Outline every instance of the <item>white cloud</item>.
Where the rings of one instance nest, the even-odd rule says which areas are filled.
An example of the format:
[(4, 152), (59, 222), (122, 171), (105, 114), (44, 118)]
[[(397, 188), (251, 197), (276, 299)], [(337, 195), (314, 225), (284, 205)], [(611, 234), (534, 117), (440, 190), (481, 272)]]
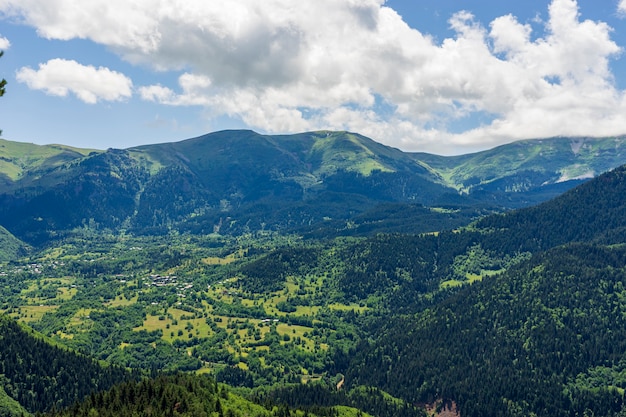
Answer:
[(0, 50), (5, 50), (9, 49), (11, 44), (10, 42), (7, 38), (0, 36)]
[[(199, 0), (92, 0), (88, 2), (65, 0), (0, 0), (0, 11), (37, 28), (39, 35), (52, 39), (85, 38), (107, 46), (129, 61), (155, 70), (180, 72), (177, 85), (153, 85), (139, 88), (141, 98), (169, 105), (197, 105), (206, 107), (211, 114), (238, 117), (253, 128), (271, 132), (287, 132), (322, 128), (354, 130), (403, 149), (427, 149), (443, 152), (455, 151), (451, 146), (481, 147), (521, 138), (562, 135), (620, 134), (626, 132), (626, 94), (616, 88), (608, 62), (622, 51), (610, 38), (611, 28), (604, 23), (581, 19), (576, 0), (552, 0), (544, 36), (533, 39), (531, 26), (521, 23), (512, 15), (503, 16), (486, 25), (479, 24), (469, 12), (460, 12), (449, 19), (456, 36), (438, 42), (410, 27), (382, 0), (234, 0), (216, 3)], [(488, 114), (493, 121), (459, 134), (450, 133), (446, 125), (475, 114)], [(621, 11), (626, 9), (626, 0), (620, 1)], [(382, 102), (386, 112), (377, 113)]]
[(620, 0), (618, 6), (618, 13), (619, 13), (626, 16), (626, 0)]
[(178, 79), (179, 85), (183, 92), (181, 94), (177, 94), (169, 88), (160, 85), (144, 86), (139, 88), (139, 93), (142, 99), (168, 105), (181, 106), (189, 106), (193, 105), (206, 106), (212, 105), (209, 97), (211, 84), (211, 80), (207, 77), (187, 73), (183, 73)]
[(100, 100), (111, 101), (121, 100), (132, 96), (132, 81), (122, 74), (103, 67), (84, 66), (73, 60), (53, 59), (39, 65), (38, 71), (25, 66), (18, 71), (16, 77), (19, 82), (26, 83), (31, 89), (44, 91), (50, 95), (66, 97), (69, 93), (75, 94), (80, 100), (93, 105)]
[(168, 88), (160, 85), (154, 85), (150, 86), (140, 87), (139, 90), (140, 95), (144, 100), (163, 103), (163, 104), (176, 105), (176, 96), (175, 92)]

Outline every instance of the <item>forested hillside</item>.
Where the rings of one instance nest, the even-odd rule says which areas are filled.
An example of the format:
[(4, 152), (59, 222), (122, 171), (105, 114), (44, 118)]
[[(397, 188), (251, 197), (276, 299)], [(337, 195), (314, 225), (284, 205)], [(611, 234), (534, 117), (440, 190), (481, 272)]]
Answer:
[[(190, 416), (276, 417), (368, 417), (373, 415), (382, 417), (424, 417), (425, 413), (422, 409), (404, 404), (394, 400), (377, 390), (356, 390), (348, 394), (336, 391), (333, 392), (319, 385), (301, 385), (282, 388), (268, 394), (255, 394), (252, 401), (242, 397), (223, 384), (219, 384), (208, 375), (174, 374), (120, 384), (105, 392), (94, 393), (81, 402), (65, 410), (46, 414), (51, 417), (64, 417), (97, 415), (105, 417), (110, 416)], [(361, 404), (367, 409), (371, 409), (374, 415), (354, 407), (356, 403)]]
[(46, 411), (55, 408), (66, 407), (95, 391), (106, 389), (119, 382), (133, 378), (127, 370), (114, 366), (103, 366), (90, 358), (52, 345), (28, 332), (11, 319), (3, 315), (0, 318), (0, 374), (4, 391), (30, 412)]
[(535, 255), (500, 274), (467, 287), (427, 310), (416, 310), (417, 314), (398, 315), (380, 320), (375, 343), (369, 345), (363, 344), (356, 349), (357, 357), (349, 368), (347, 379), (350, 383), (375, 385), (412, 402), (431, 402), (437, 398), (457, 403), (462, 416), (512, 416), (523, 415), (556, 416), (583, 415), (612, 416), (622, 412), (624, 401), (623, 367), (626, 359), (623, 287), (626, 283), (626, 251), (624, 229), (624, 168), (620, 168), (540, 206), (502, 215), (487, 217), (477, 222), (476, 227), (480, 232), (476, 239), (486, 248), (500, 247), (501, 252), (532, 251)]
[(482, 229), (503, 232), (511, 237), (509, 243), (501, 242), (512, 250), (543, 250), (563, 243), (576, 241), (580, 242), (589, 241), (608, 244), (623, 242), (626, 230), (626, 202), (622, 196), (626, 193), (626, 167), (622, 166), (598, 178), (594, 181), (580, 186), (553, 200), (535, 207), (520, 210), (502, 215), (485, 217), (477, 222), (476, 226)]
[[(47, 414), (52, 417), (64, 417), (98, 415), (103, 417), (164, 416), (222, 416), (237, 417), (241, 416), (256, 417), (278, 417), (303, 416), (305, 413), (293, 411), (284, 405), (264, 407), (246, 400), (229, 392), (227, 387), (219, 385), (207, 375), (201, 376), (179, 374), (171, 376), (161, 376), (155, 379), (148, 379), (137, 382), (128, 382), (114, 387), (106, 392), (94, 393), (83, 402), (77, 404), (66, 410)], [(326, 415), (339, 417), (339, 413), (334, 413), (329, 408)]]
[(437, 398), (457, 402), (462, 416), (503, 416), (522, 415), (559, 416), (581, 415), (589, 409), (597, 416), (610, 416), (620, 411), (624, 404), (623, 390), (625, 382), (623, 375), (625, 344), (624, 324), (626, 271), (626, 250), (622, 248), (604, 248), (586, 245), (573, 245), (549, 251), (503, 274), (467, 288), (434, 308), (417, 316), (394, 317), (377, 330), (378, 341), (359, 353), (348, 374), (348, 379), (354, 383), (375, 385), (415, 402), (431, 402)]
[[(414, 417), (445, 408), (462, 416), (624, 416), (626, 329), (626, 167), (617, 168), (538, 206), (497, 214), (471, 191), (469, 196), (443, 185), (451, 179), (424, 165), (412, 158), (359, 136), (316, 132), (299, 137), (266, 137), (248, 131), (234, 136), (224, 131), (218, 136), (152, 147), (92, 153), (63, 153), (69, 160), (37, 164), (40, 173), (2, 196), (0, 215), (34, 246), (28, 246), (6, 231), (0, 267), (0, 308), (3, 313), (0, 341), (0, 410), (8, 415), (54, 410), (55, 415), (237, 415)], [(239, 165), (230, 163), (248, 141), (260, 159), (240, 154)], [(452, 201), (435, 207), (417, 203), (411, 196)], [(29, 325), (27, 331), (12, 319)]]
[(22, 242), (6, 230), (4, 227), (0, 226), (0, 261), (6, 261), (19, 258), (27, 254), (29, 249), (27, 245)]

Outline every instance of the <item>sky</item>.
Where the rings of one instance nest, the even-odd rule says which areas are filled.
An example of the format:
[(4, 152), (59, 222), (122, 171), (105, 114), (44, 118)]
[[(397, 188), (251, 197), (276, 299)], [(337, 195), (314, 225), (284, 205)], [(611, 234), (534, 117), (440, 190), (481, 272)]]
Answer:
[(449, 155), (478, 151), (517, 140), (561, 136), (600, 137), (626, 135), (626, 0), (156, 0), (0, 0), (0, 78), (7, 79), (6, 94), (0, 100), (0, 128), (4, 139), (41, 144), (59, 143), (84, 148), (103, 149), (182, 140), (225, 129), (249, 129), (268, 134), (287, 134), (318, 130), (348, 130), (400, 149)]

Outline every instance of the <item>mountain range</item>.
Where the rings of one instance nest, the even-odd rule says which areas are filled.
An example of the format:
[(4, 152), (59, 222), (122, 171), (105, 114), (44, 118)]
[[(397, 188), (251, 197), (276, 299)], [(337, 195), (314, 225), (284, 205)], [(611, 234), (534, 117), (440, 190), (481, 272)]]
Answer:
[(558, 138), (517, 142), (474, 154), (446, 157), (422, 153), (406, 153), (354, 133), (322, 131), (290, 135), (261, 135), (251, 131), (222, 131), (178, 142), (108, 150), (78, 149), (60, 145), (35, 145), (0, 140), (0, 225), (28, 244), (39, 245), (82, 227), (129, 231), (141, 234), (162, 234), (174, 230), (196, 233), (238, 234), (258, 230), (298, 231), (316, 236), (354, 235), (394, 230), (393, 216), (415, 217), (412, 232), (428, 232), (459, 226), (484, 213), (531, 205), (549, 199), (586, 180), (626, 162), (626, 137), (596, 138)]
[[(155, 415), (196, 415), (202, 411), (216, 415), (259, 415), (422, 416), (427, 415), (515, 417), (626, 416), (626, 165), (621, 161), (624, 138), (588, 139), (560, 138), (519, 142), (476, 154), (450, 157), (405, 153), (352, 133), (318, 132), (278, 137), (228, 131), (175, 143), (102, 151), (1, 142), (3, 173), (0, 238), (6, 248), (0, 271), (2, 311), (42, 332), (33, 342), (34, 330), (17, 327), (12, 318), (0, 316), (2, 350), (0, 411), (10, 415), (52, 410), (54, 415), (137, 415), (153, 409)], [(247, 403), (210, 378), (192, 373), (153, 378), (158, 371), (209, 371), (255, 403)], [(47, 346), (50, 341), (83, 352), (80, 356)], [(109, 364), (104, 370), (90, 356)], [(75, 405), (58, 413), (53, 408)]]

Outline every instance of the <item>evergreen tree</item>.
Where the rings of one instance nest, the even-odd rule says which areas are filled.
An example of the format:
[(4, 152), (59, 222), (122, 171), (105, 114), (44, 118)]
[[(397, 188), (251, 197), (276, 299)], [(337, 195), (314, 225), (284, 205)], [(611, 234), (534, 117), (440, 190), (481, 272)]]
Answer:
[[(5, 87), (7, 83), (5, 79), (3, 78), (4, 79), (0, 80), (0, 97), (2, 97), (5, 93), (6, 90)], [(4, 53), (4, 51), (0, 51), (0, 57), (2, 57)], [(2, 134), (2, 130), (0, 130), (0, 135)]]

